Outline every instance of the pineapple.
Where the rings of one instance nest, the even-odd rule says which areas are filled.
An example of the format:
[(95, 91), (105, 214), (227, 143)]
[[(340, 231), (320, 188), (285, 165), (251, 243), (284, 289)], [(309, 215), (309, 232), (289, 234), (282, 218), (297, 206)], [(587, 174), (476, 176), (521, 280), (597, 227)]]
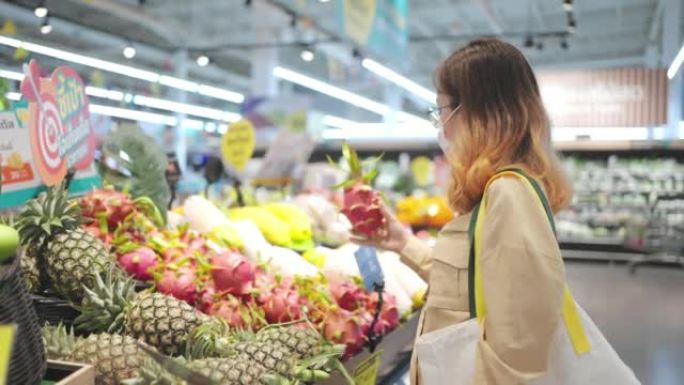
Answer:
[(268, 345), (275, 346), (281, 346), (287, 350), (289, 354), (295, 354), (298, 358), (303, 359), (310, 358), (320, 353), (323, 349), (324, 342), (319, 333), (312, 328), (303, 328), (295, 326), (289, 326), (285, 327), (267, 327), (263, 329), (256, 334), (256, 341), (262, 342)]
[(197, 327), (205, 323), (209, 323), (213, 318), (202, 313), (185, 302), (161, 293), (144, 292), (136, 294), (134, 290), (135, 283), (130, 279), (114, 276), (110, 270), (105, 279), (99, 276), (95, 276), (95, 284), (91, 289), (85, 288), (86, 295), (80, 309), (82, 314), (75, 320), (78, 329), (93, 332), (113, 332), (122, 333), (144, 341), (148, 344), (155, 347), (165, 354), (172, 355), (178, 355), (184, 353), (187, 336)]
[(49, 359), (54, 359), (91, 364), (96, 368), (96, 385), (118, 385), (126, 379), (137, 378), (139, 370), (147, 358), (146, 354), (139, 346), (136, 340), (128, 336), (104, 333), (91, 335), (86, 338), (75, 337), (72, 331), (67, 331), (64, 326), (60, 325), (56, 327), (46, 327), (42, 330)]
[(258, 363), (253, 361), (239, 358), (231, 358), (227, 359), (219, 358), (209, 358), (205, 359), (192, 361), (186, 366), (192, 370), (202, 374), (221, 384), (238, 384), (242, 385), (255, 384), (270, 384), (269, 379), (275, 377), (271, 375), (267, 375), (267, 369)]
[(66, 188), (62, 185), (51, 187), (36, 198), (28, 202), (25, 208), (21, 213), (17, 224), (26, 252), (28, 260), (34, 258), (43, 272), (48, 276), (42, 278), (49, 280), (57, 293), (64, 298), (78, 304), (83, 296), (82, 284), (91, 285), (96, 275), (108, 270), (112, 263), (106, 246), (98, 239), (79, 227), (80, 211), (77, 201), (68, 201)]

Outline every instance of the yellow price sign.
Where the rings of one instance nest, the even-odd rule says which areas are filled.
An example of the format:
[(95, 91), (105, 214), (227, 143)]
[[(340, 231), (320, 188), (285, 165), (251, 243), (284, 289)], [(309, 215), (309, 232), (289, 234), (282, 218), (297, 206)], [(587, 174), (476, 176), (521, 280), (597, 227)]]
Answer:
[(244, 171), (248, 161), (253, 154), (255, 146), (255, 129), (251, 122), (243, 119), (232, 124), (222, 138), (221, 143), (221, 151), (223, 160), (238, 171)]
[(5, 385), (6, 383), (9, 372), (9, 366), (11, 355), (14, 337), (17, 328), (13, 325), (0, 325), (0, 385)]
[(378, 350), (357, 366), (353, 373), (353, 378), (356, 385), (375, 385), (377, 380), (377, 376), (381, 361), (382, 350)]

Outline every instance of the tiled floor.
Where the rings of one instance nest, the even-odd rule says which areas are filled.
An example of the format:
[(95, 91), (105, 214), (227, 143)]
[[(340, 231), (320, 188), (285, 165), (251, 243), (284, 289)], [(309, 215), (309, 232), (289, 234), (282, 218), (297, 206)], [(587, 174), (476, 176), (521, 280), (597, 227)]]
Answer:
[[(592, 263), (571, 261), (566, 263), (568, 281), (576, 299), (593, 319), (626, 363), (631, 366), (643, 385), (684, 385), (684, 269), (668, 267), (643, 267), (638, 269), (635, 275), (629, 275), (626, 265), (614, 265), (603, 263)], [(400, 385), (408, 384), (408, 380), (405, 378), (395, 384)]]

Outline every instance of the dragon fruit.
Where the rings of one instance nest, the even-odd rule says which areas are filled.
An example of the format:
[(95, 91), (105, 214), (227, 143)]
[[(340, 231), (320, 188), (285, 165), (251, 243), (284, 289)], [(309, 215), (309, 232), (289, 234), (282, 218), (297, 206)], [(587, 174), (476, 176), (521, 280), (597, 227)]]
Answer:
[(253, 286), (255, 275), (255, 265), (248, 259), (235, 251), (227, 250), (219, 254), (215, 254), (210, 257), (209, 261), (211, 265), (211, 276), (217, 291), (237, 295), (244, 295), (249, 293)]
[(158, 263), (158, 256), (153, 250), (148, 247), (139, 247), (139, 248), (124, 254), (118, 257), (118, 261), (127, 273), (137, 279), (146, 281), (152, 279), (152, 271)]
[(356, 314), (338, 307), (334, 307), (327, 313), (322, 329), (322, 334), (328, 340), (337, 343), (347, 345), (343, 357), (349, 358), (359, 352), (367, 341), (361, 325), (362, 321)]
[(210, 308), (208, 314), (221, 318), (227, 322), (231, 328), (243, 330), (255, 330), (263, 325), (257, 312), (251, 305), (242, 303), (236, 296), (226, 295), (214, 303)]
[(355, 233), (368, 237), (374, 237), (385, 227), (386, 221), (381, 208), (381, 199), (379, 193), (369, 185), (377, 174), (378, 170), (374, 168), (367, 174), (363, 173), (362, 163), (359, 159), (358, 154), (345, 142), (343, 145), (343, 154), (347, 161), (349, 166), (349, 176), (347, 181), (341, 184), (344, 189), (342, 213), (348, 218), (352, 225), (352, 228)]
[(329, 288), (332, 295), (338, 305), (343, 309), (352, 311), (364, 305), (366, 300), (366, 293), (356, 284), (348, 280), (344, 280), (339, 277), (329, 277)]
[(277, 287), (269, 292), (260, 294), (258, 301), (265, 315), (266, 320), (270, 323), (281, 323), (299, 320), (302, 318), (302, 307), (304, 300), (294, 288), (288, 287)]
[(95, 190), (87, 194), (80, 199), (80, 203), (82, 215), (86, 218), (90, 218), (97, 221), (100, 218), (105, 219), (110, 229), (115, 229), (119, 223), (123, 222), (135, 209), (135, 202), (126, 194), (115, 190), (111, 185), (102, 189)]
[(185, 301), (189, 303), (194, 303), (197, 292), (197, 278), (196, 273), (193, 267), (189, 266), (176, 267), (175, 264), (169, 264), (163, 269), (161, 273), (153, 274), (155, 281), (155, 285), (158, 291), (162, 293), (171, 295), (178, 299)]
[[(375, 334), (382, 335), (389, 333), (399, 325), (400, 317), (400, 313), (398, 309), (396, 297), (388, 293), (383, 293), (383, 303), (379, 318), (374, 328)], [(373, 292), (368, 296), (366, 308), (374, 313), (378, 303), (378, 296), (377, 292)]]
[(196, 308), (205, 313), (209, 314), (216, 301), (218, 296), (212, 282), (208, 281), (202, 288), (199, 293), (195, 305)]

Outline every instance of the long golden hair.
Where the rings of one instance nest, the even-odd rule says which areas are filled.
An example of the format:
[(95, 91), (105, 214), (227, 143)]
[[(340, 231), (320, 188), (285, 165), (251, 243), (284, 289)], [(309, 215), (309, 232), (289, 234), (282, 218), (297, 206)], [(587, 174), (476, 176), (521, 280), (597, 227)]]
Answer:
[(567, 205), (572, 195), (572, 188), (551, 145), (550, 122), (542, 101), (536, 79), (532, 69), (522, 53), (512, 45), (495, 39), (479, 39), (456, 51), (440, 65), (434, 77), (438, 91), (450, 97), (452, 109), (459, 105), (465, 126), (456, 127), (450, 153), (446, 155), (452, 168), (448, 198), (453, 209), (459, 213), (468, 213), (481, 198), (487, 181), (500, 169), (513, 165), (519, 166), (542, 183), (554, 213)]

